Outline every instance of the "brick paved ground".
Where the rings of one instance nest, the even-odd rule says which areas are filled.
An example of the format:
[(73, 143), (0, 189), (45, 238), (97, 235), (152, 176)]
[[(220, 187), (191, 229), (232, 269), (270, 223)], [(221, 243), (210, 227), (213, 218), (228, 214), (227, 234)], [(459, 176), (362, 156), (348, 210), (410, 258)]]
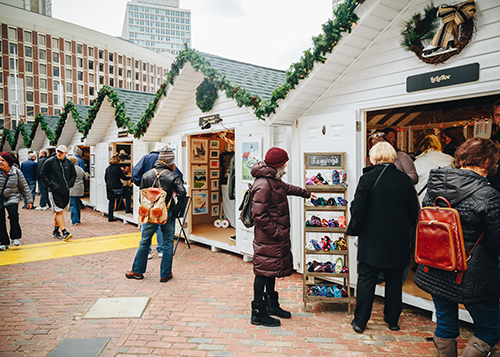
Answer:
[[(123, 275), (131, 266), (136, 250), (119, 251), (0, 267), (0, 356), (46, 356), (64, 338), (112, 338), (102, 355), (123, 357), (161, 355), (204, 356), (352, 356), (435, 356), (432, 342), (427, 342), (425, 338), (431, 336), (434, 327), (429, 313), (406, 306), (400, 319), (401, 331), (392, 333), (382, 321), (383, 300), (377, 297), (372, 317), (364, 334), (355, 334), (350, 325), (353, 316), (348, 314), (346, 306), (330, 304), (312, 305), (304, 313), (302, 299), (302, 276), (298, 274), (277, 282), (283, 306), (293, 312), (292, 320), (282, 320), (282, 326), (277, 328), (256, 327), (249, 323), (253, 276), (252, 265), (244, 262), (240, 256), (227, 253), (213, 253), (208, 247), (192, 244), (192, 250), (181, 243), (174, 259), (173, 279), (165, 284), (159, 283), (159, 259), (155, 258), (149, 262), (145, 281), (127, 280)], [(151, 299), (141, 319), (99, 319), (87, 320), (82, 318), (99, 298), (147, 296)], [(81, 231), (81, 238), (106, 234), (126, 227), (136, 231), (136, 226), (110, 223), (89, 209), (84, 211), (84, 218), (88, 214), (89, 228)], [(24, 240), (36, 242), (41, 231), (51, 230), (45, 219), (38, 218), (46, 213), (22, 210), (24, 232), (31, 232)], [(459, 347), (463, 348), (472, 333), (471, 325), (463, 323)]]
[[(107, 217), (96, 211), (91, 208), (84, 208), (81, 212), (81, 224), (76, 226), (71, 225), (69, 210), (64, 212), (64, 216), (67, 230), (72, 233), (75, 239), (129, 233), (134, 233), (139, 231), (137, 226), (132, 224), (125, 224), (120, 220), (113, 222), (108, 222)], [(21, 203), (19, 207), (20, 221), (23, 234), (21, 241), (22, 244), (31, 244), (57, 241), (52, 237), (52, 233), (54, 226), (54, 213), (50, 210), (42, 211), (21, 209)], [(37, 207), (39, 204), (39, 196), (36, 196), (35, 202)]]

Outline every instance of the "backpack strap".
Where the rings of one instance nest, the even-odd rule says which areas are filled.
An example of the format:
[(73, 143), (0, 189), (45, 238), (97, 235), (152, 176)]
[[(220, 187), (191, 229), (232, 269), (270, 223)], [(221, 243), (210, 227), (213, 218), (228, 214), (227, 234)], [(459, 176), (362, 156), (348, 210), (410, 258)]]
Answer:
[[(168, 169), (166, 169), (162, 171), (159, 174), (158, 171), (155, 169), (157, 168), (153, 168), (154, 171), (156, 175), (156, 177), (151, 187), (154, 187), (156, 182), (159, 178), (164, 172), (168, 171)], [(159, 186), (157, 187), (160, 187), (160, 183)]]
[[(470, 251), (466, 253), (466, 261), (468, 262), (470, 258), (473, 251), (476, 247), (482, 240), (485, 232), (483, 231), (482, 233), (471, 250)], [(456, 279), (457, 284), (460, 284), (463, 276), (464, 272), (460, 271), (458, 271)]]

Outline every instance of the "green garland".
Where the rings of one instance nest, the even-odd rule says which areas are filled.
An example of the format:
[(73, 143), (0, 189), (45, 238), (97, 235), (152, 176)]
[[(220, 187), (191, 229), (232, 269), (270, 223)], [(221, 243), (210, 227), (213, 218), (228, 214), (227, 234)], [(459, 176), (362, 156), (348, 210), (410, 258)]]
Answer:
[[(78, 130), (82, 135), (82, 140), (87, 137), (103, 101), (107, 96), (115, 110), (115, 117), (116, 125), (120, 128), (126, 128), (128, 132), (138, 139), (145, 134), (162, 98), (166, 95), (167, 86), (172, 85), (186, 63), (189, 62), (195, 70), (201, 72), (205, 77), (201, 88), (197, 88), (197, 104), (203, 112), (211, 110), (216, 99), (217, 92), (214, 88), (224, 92), (227, 98), (234, 99), (239, 107), (245, 106), (251, 108), (257, 118), (263, 120), (276, 112), (279, 105), (279, 101), (285, 99), (291, 90), (295, 89), (299, 82), (309, 76), (316, 63), (322, 63), (326, 62), (326, 57), (340, 41), (343, 33), (350, 33), (358, 18), (354, 11), (364, 0), (347, 0), (335, 9), (333, 19), (328, 20), (322, 27), (324, 32), (313, 39), (313, 48), (304, 51), (303, 55), (297, 63), (293, 63), (286, 72), (286, 78), (284, 83), (273, 91), (270, 99), (264, 100), (258, 95), (251, 93), (237, 84), (230, 83), (227, 77), (211, 66), (210, 62), (195, 50), (186, 47), (181, 51), (172, 64), (165, 81), (160, 87), (138, 122), (134, 125), (126, 114), (124, 103), (120, 101), (117, 94), (108, 86), (104, 86), (98, 93), (93, 106), (89, 110), (86, 120), (80, 118), (72, 102), (67, 103), (58, 123), (54, 134), (50, 133), (42, 116), (38, 114), (31, 132), (30, 140), (25, 142), (30, 146), (38, 125), (41, 125), (51, 144), (57, 142), (67, 119), (67, 115), (71, 112)], [(20, 131), (18, 127), (13, 139), (8, 129), (4, 129), (2, 144), (7, 140), (15, 146)], [(23, 137), (28, 136), (23, 131)]]
[(438, 9), (432, 3), (426, 7), (425, 6), (423, 18), (420, 12), (413, 15), (411, 19), (407, 21), (403, 30), (401, 33), (402, 37), (401, 45), (405, 50), (417, 53), (418, 52), (423, 50), (424, 46), (421, 41), (431, 41), (433, 38), (439, 26), (439, 19), (436, 17)]
[(202, 112), (207, 112), (212, 109), (214, 104), (218, 97), (217, 87), (206, 78), (205, 78), (201, 84), (197, 87), (196, 94), (196, 103), (199, 108)]

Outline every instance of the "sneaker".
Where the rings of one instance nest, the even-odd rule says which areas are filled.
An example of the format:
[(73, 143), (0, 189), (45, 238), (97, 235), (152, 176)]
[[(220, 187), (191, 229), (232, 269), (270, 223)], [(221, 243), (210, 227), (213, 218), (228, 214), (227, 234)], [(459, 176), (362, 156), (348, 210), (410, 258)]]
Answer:
[(152, 255), (153, 254), (149, 253), (147, 258), (148, 260), (152, 259)]
[(50, 209), (50, 206), (47, 205), (43, 207), (42, 210), (46, 210)]
[(5, 245), (0, 245), (0, 251), (4, 251), (8, 249), (9, 247)]
[(163, 283), (167, 282), (173, 278), (173, 274), (171, 273), (168, 277), (164, 278), (162, 277), (160, 278), (160, 282)]
[(74, 236), (66, 230), (63, 230), (62, 232), (64, 241), (66, 241), (72, 238)]
[(236, 241), (236, 236), (231, 236), (228, 238), (232, 241)]
[(18, 239), (14, 239), (12, 242), (13, 245), (15, 246), (19, 246), (20, 245), (20, 241)]
[(53, 233), (53, 237), (57, 239), (61, 239), (63, 238), (59, 231), (60, 230), (54, 230)]
[(161, 252), (159, 252), (158, 255), (159, 258), (162, 258), (163, 257), (163, 253)]
[(129, 279), (135, 279), (139, 280), (144, 279), (144, 278), (143, 274), (139, 274), (132, 271), (130, 271), (125, 274), (125, 276)]
[(39, 207), (41, 206), (37, 207), (36, 206), (35, 210), (43, 210), (46, 208), (44, 207)]

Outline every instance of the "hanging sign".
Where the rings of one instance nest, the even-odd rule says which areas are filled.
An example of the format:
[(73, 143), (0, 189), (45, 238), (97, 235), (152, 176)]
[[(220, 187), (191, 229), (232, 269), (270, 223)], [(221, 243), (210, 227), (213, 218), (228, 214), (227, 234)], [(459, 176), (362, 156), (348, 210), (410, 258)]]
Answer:
[(336, 168), (340, 169), (343, 168), (344, 162), (345, 153), (305, 153), (307, 165), (307, 168), (316, 168), (320, 169), (325, 168), (332, 169)]
[(199, 118), (199, 127), (204, 126), (207, 124), (217, 124), (221, 122), (222, 121), (220, 118), (220, 114), (213, 114), (215, 115), (211, 115), (202, 117)]
[(119, 131), (118, 134), (118, 138), (128, 137), (128, 132), (126, 131)]
[(479, 73), (480, 67), (479, 63), (474, 63), (452, 68), (449, 68), (408, 77), (406, 82), (407, 92), (412, 92), (460, 84), (477, 81), (479, 78)]

